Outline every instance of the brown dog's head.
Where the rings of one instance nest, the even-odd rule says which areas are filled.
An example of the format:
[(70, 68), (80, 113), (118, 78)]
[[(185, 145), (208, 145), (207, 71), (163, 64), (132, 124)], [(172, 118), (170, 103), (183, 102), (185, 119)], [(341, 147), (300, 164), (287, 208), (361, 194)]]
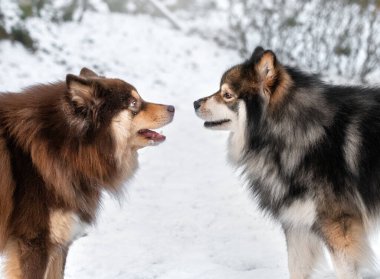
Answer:
[(75, 118), (73, 125), (79, 126), (81, 131), (86, 131), (87, 137), (94, 137), (100, 134), (111, 132), (117, 150), (122, 150), (127, 146), (137, 149), (150, 145), (155, 145), (165, 141), (165, 136), (151, 130), (159, 128), (169, 123), (173, 120), (175, 110), (173, 106), (150, 103), (143, 100), (138, 93), (135, 87), (125, 81), (118, 79), (105, 78), (86, 68), (82, 68), (79, 76), (68, 74), (66, 78), (67, 91), (66, 98), (74, 112)]
[(249, 100), (256, 100), (260, 111), (275, 107), (283, 97), (286, 90), (290, 87), (291, 81), (284, 67), (278, 62), (274, 53), (269, 50), (265, 50), (261, 47), (257, 47), (254, 51), (250, 59), (243, 63), (235, 66), (224, 73), (221, 80), (219, 90), (215, 93), (207, 97), (198, 100), (194, 102), (194, 106), (196, 113), (201, 119), (205, 120), (204, 126), (211, 129), (228, 130), (234, 130), (238, 127), (242, 126), (238, 124), (245, 121), (246, 115), (247, 104), (254, 103)]

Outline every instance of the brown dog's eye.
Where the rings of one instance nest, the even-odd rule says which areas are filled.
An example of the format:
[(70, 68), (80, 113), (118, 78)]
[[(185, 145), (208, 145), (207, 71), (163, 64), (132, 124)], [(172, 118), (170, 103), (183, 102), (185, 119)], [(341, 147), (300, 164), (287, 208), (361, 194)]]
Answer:
[(225, 92), (223, 96), (225, 99), (231, 99), (233, 97), (232, 94), (231, 94), (227, 92)]
[(138, 110), (139, 110), (137, 106), (137, 101), (133, 99), (129, 104), (128, 108), (130, 108), (128, 109), (132, 112), (132, 116), (133, 114), (134, 116), (138, 114)]
[(129, 105), (130, 108), (135, 108), (137, 104), (137, 101), (136, 100), (132, 100)]

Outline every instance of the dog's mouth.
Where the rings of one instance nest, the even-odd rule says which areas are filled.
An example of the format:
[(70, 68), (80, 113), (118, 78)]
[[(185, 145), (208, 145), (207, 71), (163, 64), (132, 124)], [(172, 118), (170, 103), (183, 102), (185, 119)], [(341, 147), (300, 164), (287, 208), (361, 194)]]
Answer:
[(138, 131), (138, 134), (143, 137), (147, 140), (151, 141), (154, 143), (160, 143), (164, 141), (165, 141), (166, 138), (167, 137), (162, 134), (159, 133), (152, 130), (147, 129), (143, 129)]
[(220, 126), (231, 121), (232, 120), (226, 119), (222, 119), (224, 120), (212, 121), (206, 121), (204, 124), (205, 127), (207, 128), (211, 128), (215, 127)]

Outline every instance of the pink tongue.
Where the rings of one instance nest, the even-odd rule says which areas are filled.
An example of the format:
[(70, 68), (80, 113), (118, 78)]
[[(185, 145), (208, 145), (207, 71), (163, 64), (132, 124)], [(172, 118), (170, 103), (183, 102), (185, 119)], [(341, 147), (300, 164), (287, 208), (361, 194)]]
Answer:
[(167, 138), (165, 136), (151, 130), (147, 130), (147, 129), (145, 130), (141, 130), (139, 133), (148, 139), (150, 139), (156, 141), (163, 141)]

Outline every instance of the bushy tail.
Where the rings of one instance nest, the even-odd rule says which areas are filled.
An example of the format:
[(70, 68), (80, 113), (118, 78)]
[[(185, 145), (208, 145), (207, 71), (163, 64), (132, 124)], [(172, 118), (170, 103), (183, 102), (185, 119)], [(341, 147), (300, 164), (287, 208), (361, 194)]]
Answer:
[(0, 137), (0, 252), (3, 251), (9, 236), (9, 223), (13, 209), (13, 195), (15, 187), (12, 174), (11, 163), (9, 152), (7, 148), (6, 141)]

